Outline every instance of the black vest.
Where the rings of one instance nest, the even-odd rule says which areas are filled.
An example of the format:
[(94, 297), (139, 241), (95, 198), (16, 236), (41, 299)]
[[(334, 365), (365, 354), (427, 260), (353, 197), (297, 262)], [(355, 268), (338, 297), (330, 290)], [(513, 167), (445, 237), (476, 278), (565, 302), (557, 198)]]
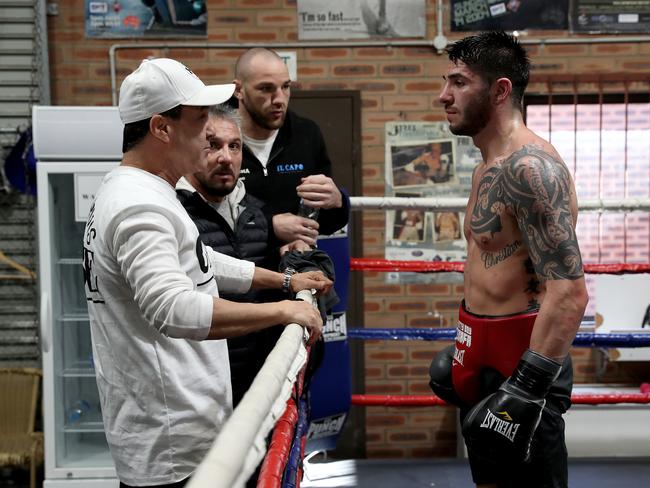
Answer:
[[(278, 245), (263, 211), (264, 202), (247, 193), (241, 202), (245, 208), (240, 214), (235, 224), (235, 230), (231, 229), (225, 219), (196, 192), (177, 190), (177, 197), (195, 223), (204, 243), (219, 252), (236, 258), (252, 261), (258, 266), (276, 271), (278, 269), (279, 255)], [(249, 387), (284, 328), (279, 326), (227, 340), (229, 352), (233, 398), (233, 405), (237, 405)], [(278, 290), (252, 290), (245, 294), (233, 295), (220, 293), (220, 297), (231, 301), (264, 303), (288, 299), (287, 295)]]

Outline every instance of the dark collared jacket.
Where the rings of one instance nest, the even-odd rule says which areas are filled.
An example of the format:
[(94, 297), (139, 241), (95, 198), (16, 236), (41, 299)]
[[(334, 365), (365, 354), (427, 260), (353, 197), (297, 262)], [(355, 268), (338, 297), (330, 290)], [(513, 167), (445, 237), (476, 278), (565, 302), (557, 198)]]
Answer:
[[(299, 199), (295, 188), (301, 184), (301, 178), (311, 175), (322, 174), (332, 177), (331, 163), (321, 131), (315, 122), (288, 111), (284, 124), (279, 130), (271, 151), (266, 174), (261, 163), (244, 144), (242, 167), (240, 179), (245, 180), (246, 191), (267, 203), (266, 211), (268, 220), (274, 215), (287, 212), (298, 214)], [(320, 226), (319, 232), (324, 235), (328, 235), (342, 228), (348, 223), (350, 208), (349, 196), (344, 189), (339, 188), (343, 198), (342, 208), (321, 210), (318, 219)]]

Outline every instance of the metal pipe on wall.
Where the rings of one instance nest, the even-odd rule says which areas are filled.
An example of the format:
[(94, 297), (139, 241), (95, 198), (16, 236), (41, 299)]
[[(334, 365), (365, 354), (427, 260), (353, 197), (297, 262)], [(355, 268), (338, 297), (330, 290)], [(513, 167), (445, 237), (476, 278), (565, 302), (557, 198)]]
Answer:
[[(225, 43), (193, 42), (151, 43), (139, 43), (113, 44), (109, 50), (109, 56), (111, 83), (112, 104), (117, 105), (118, 98), (116, 66), (116, 52), (121, 49), (163, 49), (174, 48), (197, 49), (247, 49), (257, 47), (263, 47), (273, 49), (328, 48), (384, 47), (388, 49), (395, 47), (429, 47), (439, 55), (443, 53), (445, 48), (453, 42), (445, 37), (443, 29), (443, 0), (437, 0), (437, 29), (436, 36), (431, 40), (392, 40), (370, 41), (328, 41), (261, 43)], [(520, 39), (521, 43), (525, 45), (591, 44), (632, 43), (643, 43), (650, 42), (650, 36), (643, 36), (595, 37), (531, 39)]]
[(404, 40), (400, 41), (372, 41), (352, 42), (330, 41), (298, 42), (263, 43), (235, 43), (183, 42), (161, 43), (139, 43), (117, 44), (112, 45), (109, 50), (109, 55), (111, 82), (112, 104), (117, 106), (116, 67), (116, 51), (122, 49), (171, 49), (175, 48), (190, 49), (248, 49), (258, 47), (273, 49), (321, 48), (379, 47), (429, 47), (433, 48), (433, 41), (413, 40)]

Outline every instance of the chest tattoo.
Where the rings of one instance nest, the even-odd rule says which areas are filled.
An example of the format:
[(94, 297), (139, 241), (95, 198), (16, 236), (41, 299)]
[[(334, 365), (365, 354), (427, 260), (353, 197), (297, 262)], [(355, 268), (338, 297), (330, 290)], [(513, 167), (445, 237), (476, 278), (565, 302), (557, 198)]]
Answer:
[(492, 238), (496, 232), (502, 231), (502, 225), (501, 214), (505, 207), (503, 201), (504, 191), (503, 193), (502, 174), (501, 168), (494, 167), (489, 169), (482, 175), (477, 188), (477, 194), (470, 222), (471, 229), (474, 234), (484, 234), (489, 233)]

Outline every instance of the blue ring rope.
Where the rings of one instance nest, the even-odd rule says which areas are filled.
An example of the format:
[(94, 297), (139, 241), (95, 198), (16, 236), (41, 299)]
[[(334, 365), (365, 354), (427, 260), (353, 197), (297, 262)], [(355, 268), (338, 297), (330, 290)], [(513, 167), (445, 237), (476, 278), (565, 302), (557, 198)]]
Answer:
[[(416, 328), (347, 328), (348, 339), (375, 340), (425, 340), (429, 341), (442, 340), (447, 340), (451, 341), (455, 339), (456, 328), (442, 328), (438, 329)], [(650, 333), (644, 334), (633, 333), (629, 334), (578, 333), (573, 343), (574, 346), (587, 347), (616, 347), (629, 348), (650, 346)]]

